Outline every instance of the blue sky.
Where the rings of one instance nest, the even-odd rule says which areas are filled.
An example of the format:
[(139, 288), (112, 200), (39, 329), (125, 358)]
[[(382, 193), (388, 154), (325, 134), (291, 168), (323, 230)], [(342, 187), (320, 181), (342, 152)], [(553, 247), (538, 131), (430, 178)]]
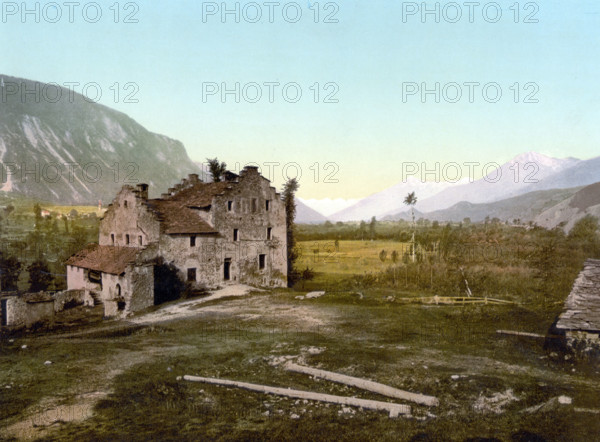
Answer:
[[(68, 7), (58, 1), (63, 17), (56, 23), (47, 23), (57, 15), (48, 2), (40, 2), (39, 24), (34, 13), (24, 17), (5, 8), (0, 29), (3, 52), (0, 73), (48, 82), (96, 82), (103, 88), (101, 103), (127, 113), (150, 130), (181, 140), (194, 161), (216, 156), (233, 167), (237, 163), (276, 163), (274, 184), (281, 185), (283, 165), (295, 162), (302, 168), (300, 196), (307, 198), (361, 198), (399, 182), (401, 162), (424, 162), (432, 168), (434, 162), (503, 162), (523, 152), (534, 151), (552, 156), (588, 158), (598, 155), (600, 86), (599, 39), (600, 4), (593, 2), (519, 2), (517, 24), (514, 1), (480, 2), (470, 23), (468, 6), (458, 1), (463, 17), (451, 24), (457, 9), (440, 1), (440, 19), (429, 13), (424, 23), (420, 14), (402, 16), (418, 3), (375, 1), (368, 2), (279, 2), (269, 23), (269, 6), (257, 1), (263, 16), (258, 23), (249, 23), (257, 9), (241, 1), (239, 24), (233, 15), (202, 15), (221, 3), (191, 1), (119, 3), (118, 23), (114, 23), (114, 2), (99, 2), (103, 16), (94, 24), (95, 8), (89, 7), (84, 18), (82, 5), (74, 10), (73, 23), (69, 22)], [(116, 82), (138, 84), (137, 103), (125, 103), (123, 89), (116, 104), (110, 87)], [(209, 82), (232, 89), (240, 83), (240, 104), (233, 95), (202, 95)], [(440, 103), (433, 94), (402, 96), (409, 83), (434, 89), (436, 82), (440, 84)], [(296, 104), (285, 101), (281, 86), (296, 82), (303, 96)], [(483, 85), (495, 83), (503, 96), (493, 104), (482, 95)], [(257, 89), (251, 83), (260, 84), (263, 98), (255, 104), (243, 100), (242, 88), (252, 100)], [(466, 82), (480, 83), (470, 103)], [(449, 103), (457, 91), (451, 83), (459, 84), (463, 96), (457, 103)], [(280, 82), (270, 103), (268, 82)], [(291, 24), (298, 4), (303, 18)], [(324, 103), (326, 96), (333, 91), (337, 103)], [(133, 12), (137, 23), (124, 23), (126, 15)], [(492, 24), (498, 4), (503, 16)], [(332, 14), (337, 23), (324, 23), (326, 15)], [(530, 92), (538, 102), (524, 103)], [(530, 13), (537, 23), (524, 23)], [(284, 4), (290, 21), (282, 16)], [(425, 2), (431, 10), (437, 2)], [(234, 1), (224, 3), (234, 10)], [(32, 10), (36, 2), (25, 2)]]

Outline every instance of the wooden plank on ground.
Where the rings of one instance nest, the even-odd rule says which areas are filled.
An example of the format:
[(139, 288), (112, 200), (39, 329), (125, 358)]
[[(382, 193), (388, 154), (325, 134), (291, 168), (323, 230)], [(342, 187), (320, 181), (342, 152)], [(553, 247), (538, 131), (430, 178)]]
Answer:
[(547, 336), (535, 333), (523, 332), (507, 330), (496, 330), (496, 334), (501, 334), (519, 336), (536, 338), (540, 338), (545, 339), (546, 337)]
[(357, 407), (361, 408), (388, 412), (390, 417), (397, 417), (400, 415), (411, 416), (411, 407), (407, 405), (392, 403), (326, 394), (300, 390), (289, 389), (235, 381), (223, 379), (185, 375), (181, 378), (186, 381), (199, 382), (218, 385), (241, 388), (247, 390), (293, 398), (319, 401)]
[(390, 397), (401, 399), (429, 406), (439, 406), (439, 400), (434, 397), (402, 390), (383, 384), (376, 382), (341, 374), (319, 369), (309, 367), (296, 364), (288, 361), (284, 366), (286, 370), (314, 376), (323, 379), (356, 387)]

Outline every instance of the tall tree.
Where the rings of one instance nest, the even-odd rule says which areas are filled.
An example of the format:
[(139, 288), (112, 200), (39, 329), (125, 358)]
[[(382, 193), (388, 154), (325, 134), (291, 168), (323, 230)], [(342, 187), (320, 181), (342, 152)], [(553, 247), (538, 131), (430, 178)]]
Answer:
[(211, 174), (213, 182), (220, 182), (223, 176), (227, 170), (225, 162), (219, 162), (218, 158), (210, 159), (207, 158), (208, 166), (209, 166), (209, 170)]
[(22, 265), (16, 257), (7, 257), (0, 255), (0, 284), (1, 290), (8, 291), (12, 291), (17, 290), (17, 284), (22, 267)]
[(403, 203), (407, 205), (411, 208), (412, 222), (413, 229), (411, 243), (411, 250), (412, 262), (415, 263), (415, 254), (416, 250), (415, 239), (415, 234), (416, 228), (414, 210), (414, 206), (417, 202), (417, 198), (415, 192), (411, 192), (406, 196)]
[(286, 214), (286, 228), (287, 250), (287, 258), (288, 270), (287, 274), (288, 286), (292, 287), (295, 282), (299, 279), (299, 273), (296, 269), (295, 263), (298, 257), (298, 253), (296, 249), (295, 228), (295, 222), (294, 222), (296, 211), (295, 194), (299, 187), (297, 180), (293, 178), (288, 180), (284, 186), (282, 197), (284, 203)]
[(43, 260), (37, 260), (31, 264), (26, 268), (29, 273), (29, 277), (30, 291), (34, 292), (47, 290), (52, 282), (53, 278), (51, 274), (47, 263)]
[(33, 210), (35, 218), (35, 227), (36, 231), (41, 229), (41, 224), (43, 219), (42, 216), (42, 211), (40, 206), (37, 202), (33, 207)]
[(374, 215), (371, 219), (369, 226), (370, 239), (372, 240), (375, 239), (376, 233), (376, 218)]

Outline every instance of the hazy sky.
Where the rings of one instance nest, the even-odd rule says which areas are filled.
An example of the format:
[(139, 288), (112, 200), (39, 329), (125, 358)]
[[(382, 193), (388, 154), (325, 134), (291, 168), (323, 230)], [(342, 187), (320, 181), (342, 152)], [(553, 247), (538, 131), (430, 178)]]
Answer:
[[(102, 16), (97, 19), (98, 8), (88, 1), (71, 8), (63, 3), (38, 2), (40, 11), (22, 15), (22, 2), (2, 2), (3, 13), (0, 31), (3, 52), (0, 73), (47, 82), (97, 83), (102, 89), (101, 103), (123, 111), (150, 130), (183, 141), (191, 158), (198, 161), (217, 156), (234, 169), (235, 163), (274, 163), (275, 184), (280, 185), (283, 165), (295, 162), (302, 168), (300, 196), (307, 198), (360, 198), (400, 182), (403, 162), (426, 162), (432, 169), (435, 162), (503, 162), (522, 152), (534, 151), (553, 156), (588, 158), (598, 155), (600, 86), (599, 39), (600, 4), (594, 1), (482, 2), (471, 6), (462, 2), (426, 2), (427, 9), (440, 11), (421, 16), (421, 2), (377, 1), (364, 2), (239, 2), (239, 14), (221, 15), (223, 5), (235, 12), (236, 3), (188, 1), (98, 2)], [(421, 96), (422, 85), (433, 91), (439, 82), (439, 104), (435, 92)], [(234, 92), (239, 82), (239, 104), (235, 92), (221, 96), (222, 85)], [(111, 86), (118, 82), (120, 91), (117, 104)], [(129, 91), (139, 103), (125, 103)], [(289, 177), (296, 174), (294, 165), (287, 168)], [(36, 2), (23, 3), (34, 12)], [(294, 103), (298, 88), (303, 95)], [(299, 10), (303, 16), (294, 24)]]

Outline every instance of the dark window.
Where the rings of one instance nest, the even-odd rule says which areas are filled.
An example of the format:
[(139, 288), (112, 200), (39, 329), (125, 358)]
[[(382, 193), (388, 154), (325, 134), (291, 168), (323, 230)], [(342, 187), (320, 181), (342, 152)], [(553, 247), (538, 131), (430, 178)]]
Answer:
[(190, 247), (195, 247), (196, 243), (196, 236), (190, 236)]
[(233, 201), (228, 201), (227, 204), (227, 210), (231, 212), (233, 209)]
[(138, 242), (140, 246), (143, 245), (143, 239), (141, 235), (139, 236), (138, 237)]
[(265, 210), (268, 211), (270, 210), (270, 200), (266, 200), (265, 203)]
[(128, 234), (127, 233), (125, 237), (126, 243), (126, 245), (129, 245), (130, 243), (130, 235)]
[(266, 255), (262, 254), (260, 254), (259, 257), (259, 269), (265, 269), (266, 259)]
[(272, 239), (272, 229), (273, 228), (269, 227), (267, 229), (267, 238), (268, 240)]
[(233, 241), (238, 241), (239, 239), (239, 231), (238, 229), (234, 229), (233, 232)]
[(102, 280), (101, 273), (97, 271), (90, 270), (88, 276), (89, 281), (94, 283), (98, 283), (101, 284)]
[(121, 297), (121, 288), (120, 284), (118, 284), (116, 285), (117, 297)]
[(124, 207), (127, 208), (128, 206), (128, 202), (126, 199), (124, 202)]
[(191, 268), (187, 269), (187, 280), (190, 281), (196, 281), (196, 268)]
[(113, 234), (111, 234), (111, 239), (113, 246), (115, 243), (115, 235)]
[(252, 213), (255, 213), (257, 210), (257, 199), (252, 199), (251, 202), (251, 209)]

